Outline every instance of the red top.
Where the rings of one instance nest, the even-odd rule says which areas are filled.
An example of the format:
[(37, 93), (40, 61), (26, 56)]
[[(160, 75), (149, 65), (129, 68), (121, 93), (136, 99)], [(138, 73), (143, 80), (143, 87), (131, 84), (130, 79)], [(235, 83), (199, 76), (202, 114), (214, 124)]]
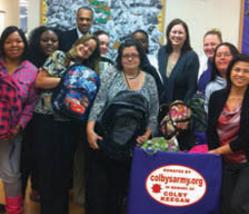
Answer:
[[(226, 105), (225, 105), (218, 119), (218, 123), (217, 130), (220, 141), (220, 146), (228, 144), (237, 138), (240, 126), (240, 120), (241, 106), (240, 106), (236, 109), (233, 111), (229, 111), (229, 110)], [(225, 162), (226, 161), (232, 163), (243, 163), (247, 162), (247, 160), (244, 152), (242, 151), (237, 151), (232, 154), (224, 155)]]

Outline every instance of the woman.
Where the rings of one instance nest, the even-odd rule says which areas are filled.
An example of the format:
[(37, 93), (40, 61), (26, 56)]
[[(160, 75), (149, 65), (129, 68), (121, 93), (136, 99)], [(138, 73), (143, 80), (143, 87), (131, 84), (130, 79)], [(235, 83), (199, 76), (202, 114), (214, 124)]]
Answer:
[(210, 98), (208, 120), (208, 144), (210, 151), (208, 153), (222, 155), (224, 163), (223, 170), (223, 183), (221, 197), (221, 202), (222, 214), (238, 214), (249, 213), (249, 188), (248, 184), (249, 176), (249, 143), (248, 145), (249, 134), (249, 56), (243, 55), (236, 55), (229, 65), (226, 76), (227, 76), (227, 84), (226, 88), (213, 93)]
[[(153, 77), (141, 70), (141, 67), (144, 62), (145, 54), (139, 42), (132, 40), (127, 40), (121, 44), (118, 51), (117, 64), (116, 69), (113, 70), (113, 76), (101, 79), (101, 87), (92, 107), (87, 126), (87, 134), (89, 145), (92, 150), (92, 159), (88, 170), (88, 174), (86, 194), (86, 212), (89, 214), (99, 214), (101, 213), (116, 214), (120, 213), (128, 181), (130, 162), (130, 157), (125, 161), (120, 161), (112, 159), (105, 155), (97, 142), (103, 140), (103, 136), (98, 135), (95, 131), (96, 122), (104, 108), (106, 106), (114, 100), (118, 93), (126, 90), (143, 95), (149, 104), (149, 122), (144, 133), (136, 137), (133, 143), (142, 144), (153, 134), (155, 133), (157, 126), (158, 102), (158, 96), (155, 82)], [(123, 127), (125, 131), (125, 123)], [(126, 139), (126, 136), (121, 137)]]
[(226, 71), (229, 64), (235, 55), (239, 53), (236, 47), (230, 43), (225, 42), (218, 45), (215, 50), (214, 57), (213, 67), (211, 75), (211, 79), (207, 86), (205, 90), (205, 107), (206, 113), (208, 110), (208, 104), (210, 96), (213, 92), (221, 89), (225, 87), (226, 87)]
[[(36, 67), (40, 68), (48, 57), (50, 55), (59, 48), (59, 31), (54, 28), (44, 26), (40, 26), (33, 30), (30, 35), (29, 42), (29, 51), (30, 49), (29, 59)], [(24, 132), (21, 155), (21, 163), (22, 181), (23, 195), (25, 195), (26, 187), (28, 178), (31, 173), (31, 188), (30, 199), (35, 201), (39, 201), (39, 192), (38, 194), (39, 187), (39, 183), (38, 172), (37, 168), (35, 164), (37, 159), (34, 156), (34, 149), (36, 144), (33, 139), (32, 120), (31, 120)]]
[(203, 38), (203, 50), (205, 54), (204, 58), (200, 58), (200, 67), (198, 75), (200, 77), (198, 81), (198, 91), (202, 92), (203, 94), (205, 93), (205, 89), (211, 77), (212, 63), (214, 55), (215, 49), (222, 41), (222, 37), (221, 32), (215, 29), (212, 29), (205, 33), (204, 37)]
[(57, 50), (48, 58), (40, 70), (36, 82), (36, 87), (41, 89), (41, 97), (35, 109), (35, 112), (33, 120), (33, 134), (36, 145), (35, 157), (37, 158), (37, 162), (39, 173), (40, 201), (41, 205), (41, 213), (48, 214), (53, 213), (68, 214), (68, 193), (70, 185), (70, 181), (72, 170), (72, 166), (75, 149), (79, 139), (79, 125), (67, 118), (54, 112), (51, 105), (51, 98), (53, 93), (53, 89), (57, 87), (68, 66), (75, 64), (83, 64), (97, 71), (97, 60), (99, 56), (98, 41), (95, 37), (89, 35), (83, 37), (76, 41), (72, 48), (66, 53)]
[(159, 71), (163, 79), (164, 89), (164, 103), (169, 104), (176, 100), (181, 100), (185, 102), (191, 99), (195, 92), (197, 88), (197, 80), (199, 65), (198, 56), (192, 49), (190, 45), (190, 41), (188, 28), (185, 22), (179, 19), (173, 19), (168, 26), (166, 31), (167, 43), (165, 46), (161, 47), (158, 53)]
[(152, 75), (154, 78), (155, 79), (158, 91), (158, 94), (160, 103), (163, 102), (162, 96), (161, 95), (163, 94), (164, 88), (162, 84), (162, 79), (159, 72), (158, 71), (158, 64), (157, 59), (154, 55), (150, 54), (149, 53), (149, 36), (146, 31), (139, 29), (135, 31), (131, 34), (131, 36), (132, 38), (140, 42), (146, 54), (146, 58), (144, 63), (143, 66), (143, 70), (148, 73)]
[[(21, 188), (21, 178), (19, 166), (20, 164), (20, 158), (22, 134), (22, 130), (24, 129), (31, 118), (38, 96), (34, 88), (34, 83), (37, 73), (37, 68), (27, 60), (28, 46), (25, 36), (22, 30), (14, 26), (8, 26), (3, 32), (1, 36), (0, 43), (1, 58), (0, 61), (0, 74), (1, 78), (9, 77), (14, 83), (18, 91), (18, 93), (22, 108), (19, 114), (15, 116), (14, 120), (15, 128), (11, 131), (11, 135), (5, 140), (1, 140), (0, 147), (0, 177), (3, 181), (6, 198), (6, 210), (8, 214), (21, 214), (23, 209), (22, 207), (23, 203)], [(1, 121), (3, 116), (1, 111)]]

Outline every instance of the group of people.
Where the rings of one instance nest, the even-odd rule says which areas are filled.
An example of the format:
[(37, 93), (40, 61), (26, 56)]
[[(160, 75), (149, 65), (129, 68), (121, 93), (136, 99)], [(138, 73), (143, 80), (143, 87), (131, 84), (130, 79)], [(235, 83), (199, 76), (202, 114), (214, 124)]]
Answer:
[[(240, 54), (236, 47), (230, 43), (222, 41), (221, 33), (217, 30), (209, 30), (203, 37), (203, 49), (206, 55), (205, 59), (200, 59), (190, 45), (190, 37), (187, 24), (180, 19), (173, 19), (166, 28), (166, 44), (160, 48), (157, 57), (149, 54), (148, 33), (140, 29), (131, 34), (119, 47), (116, 60), (111, 59), (106, 56), (108, 50), (109, 36), (107, 32), (100, 30), (91, 35), (90, 30), (93, 20), (93, 10), (87, 6), (78, 9), (76, 16), (77, 28), (62, 33), (55, 28), (44, 26), (38, 27), (32, 31), (27, 42), (23, 31), (14, 26), (7, 27), (3, 32), (0, 39), (0, 85), (1, 89), (0, 100), (0, 120), (5, 122), (0, 127), (0, 177), (4, 184), (6, 202), (5, 209), (8, 214), (19, 214), (23, 212), (23, 200), (28, 179), (31, 174), (32, 197), (40, 201), (42, 214), (69, 213), (69, 191), (72, 186), (73, 172), (73, 165), (75, 154), (84, 157), (84, 165), (79, 165), (85, 172), (85, 213), (90, 214), (116, 214), (125, 209), (132, 155), (125, 159), (119, 160), (111, 157), (103, 151), (101, 142), (109, 143), (98, 129), (98, 123), (108, 105), (124, 92), (143, 95), (146, 113), (141, 127), (128, 111), (126, 120), (110, 115), (109, 141), (118, 136), (121, 145), (125, 141), (134, 146), (140, 146), (151, 137), (159, 135), (159, 110), (161, 105), (169, 105), (177, 99), (187, 103), (197, 94), (202, 94), (205, 100), (204, 111), (208, 114), (206, 137), (210, 154), (223, 155), (223, 182), (221, 194), (221, 214), (236, 214), (249, 213), (249, 187), (245, 184), (249, 178), (249, 147), (248, 142), (249, 128), (249, 56)], [(54, 111), (52, 106), (53, 94), (70, 66), (75, 64), (85, 66), (95, 71), (100, 76), (100, 87), (93, 104), (87, 121), (79, 123)], [(180, 149), (184, 151), (190, 150), (196, 143), (190, 127), (177, 136)], [(14, 92), (20, 102), (21, 110), (13, 116), (13, 106), (5, 102), (4, 99), (9, 101)], [(16, 86), (10, 95), (10, 86), (4, 88), (3, 81)], [(6, 120), (11, 126), (6, 135)], [(132, 124), (127, 118), (133, 118)]]

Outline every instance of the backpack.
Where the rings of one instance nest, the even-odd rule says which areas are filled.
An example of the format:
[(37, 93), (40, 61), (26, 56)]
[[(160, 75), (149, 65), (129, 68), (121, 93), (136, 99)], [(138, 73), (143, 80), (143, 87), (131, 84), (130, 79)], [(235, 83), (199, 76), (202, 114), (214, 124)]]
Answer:
[(22, 110), (22, 104), (21, 97), (18, 92), (18, 89), (15, 83), (11, 77), (12, 76), (6, 75), (4, 76), (0, 76), (0, 92), (1, 90), (0, 97), (0, 139), (5, 139), (9, 137), (11, 133), (11, 129), (12, 129), (16, 126), (17, 118), (19, 117)]
[(74, 65), (69, 67), (65, 73), (63, 77), (61, 82), (58, 87), (54, 92), (52, 98), (52, 106), (55, 112), (60, 113), (65, 116), (78, 121), (85, 121), (89, 113), (90, 108), (98, 90), (100, 83), (99, 77), (96, 72), (87, 67), (80, 65)]
[(98, 144), (105, 155), (111, 159), (122, 161), (128, 160), (131, 156), (133, 149), (136, 144), (136, 138), (144, 133), (146, 129), (148, 122), (149, 108), (149, 104), (145, 97), (139, 93), (128, 90), (120, 91), (104, 109), (100, 117), (96, 123), (96, 131), (99, 135), (103, 137), (103, 141), (98, 141)]
[(191, 116), (191, 111), (188, 107), (184, 102), (180, 100), (177, 100), (168, 105), (163, 117), (160, 122), (160, 130), (163, 136), (168, 140), (176, 136), (183, 131), (188, 129), (189, 127), (190, 120)]

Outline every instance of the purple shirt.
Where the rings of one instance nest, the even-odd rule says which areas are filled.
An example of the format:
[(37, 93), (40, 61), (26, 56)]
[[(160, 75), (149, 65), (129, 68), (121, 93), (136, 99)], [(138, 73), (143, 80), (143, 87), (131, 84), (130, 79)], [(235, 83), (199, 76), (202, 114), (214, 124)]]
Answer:
[[(15, 122), (17, 125), (21, 125), (22, 128), (25, 128), (27, 124), (30, 120), (31, 119), (34, 108), (38, 99), (39, 98), (38, 93), (34, 86), (34, 83), (37, 75), (38, 69), (31, 63), (27, 60), (24, 60), (18, 68), (11, 74), (12, 78), (19, 90), (19, 93), (21, 97), (22, 101), (23, 109), (19, 117), (17, 117)], [(5, 74), (3, 75), (8, 75), (8, 72), (6, 67), (5, 66), (3, 59), (0, 59), (0, 73)]]

